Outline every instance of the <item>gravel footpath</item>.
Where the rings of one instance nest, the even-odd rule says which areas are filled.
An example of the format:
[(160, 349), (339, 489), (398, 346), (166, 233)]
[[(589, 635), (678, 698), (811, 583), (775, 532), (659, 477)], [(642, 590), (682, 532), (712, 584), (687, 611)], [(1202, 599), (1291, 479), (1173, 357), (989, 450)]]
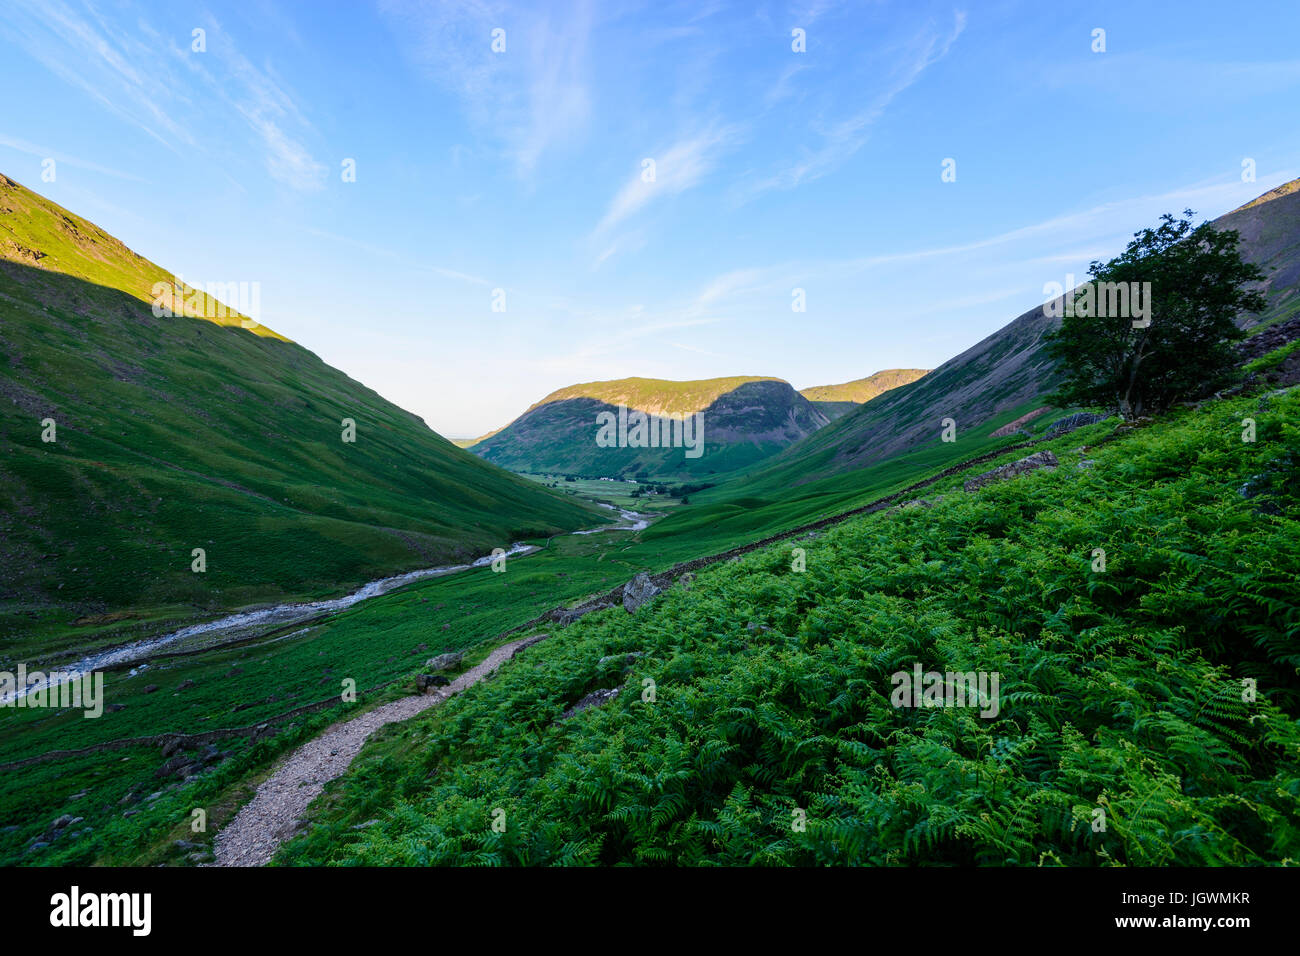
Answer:
[(410, 718), (485, 679), (519, 651), (549, 636), (543, 634), (511, 642), (497, 648), (482, 662), (430, 694), (407, 697), (376, 708), (346, 722), (335, 725), (291, 754), (257, 790), (255, 795), (216, 836), (214, 866), (261, 866), (269, 861), (281, 844), (296, 834), (310, 804), (329, 781), (344, 774), (366, 740), (379, 727)]

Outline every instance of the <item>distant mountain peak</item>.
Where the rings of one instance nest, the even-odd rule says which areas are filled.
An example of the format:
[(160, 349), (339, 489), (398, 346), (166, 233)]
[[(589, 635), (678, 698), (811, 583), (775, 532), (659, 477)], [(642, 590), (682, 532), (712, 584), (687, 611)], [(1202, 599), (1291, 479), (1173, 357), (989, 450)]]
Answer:
[(635, 377), (576, 384), (555, 390), (530, 407), (526, 412), (554, 402), (582, 398), (593, 399), (610, 405), (621, 406), (656, 415), (670, 415), (689, 414), (707, 408), (720, 397), (745, 384), (762, 381), (771, 381), (789, 385), (784, 379), (766, 376), (731, 376), (699, 380), (682, 381)]
[(928, 369), (887, 369), (875, 372), (866, 377), (837, 385), (812, 386), (800, 390), (800, 394), (812, 401), (819, 402), (850, 402), (858, 404), (864, 403), (884, 392), (910, 383), (929, 373)]
[[(801, 440), (829, 423), (829, 415), (797, 392), (786, 380), (774, 377), (738, 376), (702, 380), (674, 381), (638, 377), (573, 385), (550, 393), (502, 429), (469, 446), (473, 452), (494, 463), (519, 472), (600, 476), (646, 474), (661, 478), (689, 478), (720, 474), (748, 466)], [(603, 447), (596, 442), (598, 416), (609, 411), (621, 416), (640, 411), (657, 420), (701, 414), (704, 451), (700, 456), (685, 457), (681, 448), (658, 445)]]

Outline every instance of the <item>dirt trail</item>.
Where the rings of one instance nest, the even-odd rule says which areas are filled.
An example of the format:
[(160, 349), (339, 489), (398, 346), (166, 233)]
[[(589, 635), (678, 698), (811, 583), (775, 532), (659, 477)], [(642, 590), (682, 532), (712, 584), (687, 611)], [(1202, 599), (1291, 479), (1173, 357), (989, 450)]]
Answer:
[(537, 635), (498, 646), (486, 659), (431, 694), (413, 696), (394, 701), (331, 728), (290, 755), (257, 790), (253, 798), (215, 838), (215, 866), (261, 866), (269, 861), (281, 844), (293, 836), (308, 807), (327, 782), (344, 774), (368, 737), (383, 725), (408, 719), (485, 679), (521, 650), (549, 636)]
[[(328, 781), (344, 774), (370, 733), (384, 724), (405, 720), (483, 679), (523, 648), (549, 635), (541, 635), (505, 644), (493, 651), (486, 660), (434, 694), (405, 698), (333, 727), (295, 752), (259, 787), (256, 795), (215, 838), (216, 866), (253, 866), (267, 863), (281, 844), (291, 837), (309, 805)], [(717, 554), (682, 563), (650, 578), (658, 587), (669, 587), (679, 575), (846, 521), (853, 517), (881, 510), (953, 474), (1010, 452), (1039, 444), (1049, 439), (1040, 438), (1003, 447), (960, 462), (906, 488), (862, 506)], [(504, 633), (510, 633), (557, 622), (556, 613), (573, 610), (561, 606)], [(621, 585), (606, 593), (588, 598), (583, 606), (589, 609), (619, 602)]]

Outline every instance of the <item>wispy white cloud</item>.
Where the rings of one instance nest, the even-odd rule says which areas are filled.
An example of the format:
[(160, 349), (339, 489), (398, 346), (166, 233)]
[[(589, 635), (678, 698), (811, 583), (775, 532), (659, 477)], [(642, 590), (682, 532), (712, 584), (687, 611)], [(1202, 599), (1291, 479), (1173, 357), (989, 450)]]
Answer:
[(614, 196), (595, 231), (602, 233), (621, 223), (655, 199), (678, 194), (696, 185), (713, 169), (722, 153), (737, 142), (740, 136), (739, 126), (731, 125), (711, 128), (674, 143), (659, 154), (646, 157), (654, 161), (653, 179), (648, 178), (646, 169), (642, 166)]
[(822, 18), (829, 11), (841, 5), (835, 0), (806, 0), (806, 2), (792, 4), (790, 14), (791, 22), (798, 26), (805, 27), (814, 23)]
[(587, 122), (590, 111), (590, 96), (584, 78), (586, 50), (591, 24), (591, 11), (586, 3), (575, 5), (573, 20), (566, 19), (564, 29), (558, 29), (548, 20), (540, 21), (527, 36), (528, 78), (525, 120), (515, 144), (516, 162), (521, 172), (530, 173), (547, 149), (557, 142), (577, 134)]
[(775, 82), (764, 95), (764, 101), (766, 105), (771, 106), (790, 98), (793, 94), (793, 82), (796, 75), (810, 68), (806, 62), (796, 60), (785, 68), (780, 74)]
[(116, 178), (138, 182), (147, 182), (143, 178), (69, 155), (45, 146), (37, 145), (21, 139), (0, 135), (0, 146), (41, 158), (53, 158), (59, 164), (73, 166)]
[(1035, 70), (1035, 82), (1051, 89), (1067, 89), (1076, 93), (1082, 88), (1091, 89), (1121, 102), (1132, 101), (1145, 105), (1168, 96), (1172, 107), (1182, 104), (1191, 109), (1204, 110), (1208, 101), (1254, 99), (1269, 93), (1285, 91), (1300, 86), (1300, 58), (1265, 61), (1215, 61), (1197, 58), (1169, 57), (1147, 52), (1130, 53), (1113, 51), (1102, 57), (1091, 57), (1082, 63), (1062, 61), (1046, 62)]
[[(225, 111), (211, 108), (214, 99), (230, 105), (262, 147), (267, 170), (275, 180), (300, 190), (316, 190), (324, 185), (326, 167), (314, 159), (302, 137), (312, 129), (285, 86), (269, 65), (256, 68), (210, 16), (204, 22), (208, 51), (200, 55), (178, 46), (174, 37), (161, 33), (141, 17), (124, 16), (114, 23), (92, 3), (77, 5), (61, 0), (10, 0), (1, 28), (52, 73), (90, 97), (110, 113), (130, 123), (174, 152), (199, 145), (193, 130), (212, 127), (212, 118), (225, 115)], [(224, 139), (221, 135), (204, 136), (205, 152)]]
[(764, 271), (754, 268), (747, 268), (730, 271), (712, 279), (696, 297), (690, 308), (694, 311), (699, 311), (743, 290), (752, 289), (764, 276)]
[[(769, 176), (743, 184), (734, 194), (738, 201), (745, 202), (764, 192), (776, 189), (791, 189), (831, 173), (859, 151), (868, 139), (870, 129), (884, 114), (894, 100), (915, 83), (930, 66), (946, 57), (966, 27), (966, 13), (957, 10), (950, 29), (942, 33), (928, 27), (916, 36), (895, 68), (889, 82), (864, 108), (831, 122), (817, 121), (812, 131), (820, 138), (816, 148), (806, 149), (798, 159)], [(788, 67), (786, 73), (768, 95), (783, 98), (783, 86), (794, 73)]]
[[(1284, 182), (1294, 177), (1294, 170), (1263, 177), (1259, 183), (1244, 184), (1238, 180), (1226, 181), (1204, 181), (1161, 193), (1147, 194), (1101, 203), (1079, 211), (1057, 216), (970, 242), (842, 260), (840, 265), (851, 270), (957, 255), (1028, 240), (1039, 240), (1046, 237), (1072, 243), (1085, 239), (1113, 236), (1118, 228), (1128, 230), (1123, 234), (1126, 242), (1133, 230), (1148, 223), (1154, 213), (1168, 211), (1179, 212), (1188, 207), (1202, 214), (1206, 208), (1226, 211), (1235, 204), (1249, 200), (1269, 187), (1261, 185), (1268, 181)], [(1109, 254), (1113, 255), (1122, 250), (1116, 249)]]
[[(299, 191), (318, 191), (324, 187), (328, 171), (324, 164), (316, 160), (301, 137), (314, 131), (287, 86), (270, 65), (260, 68), (254, 65), (214, 18), (207, 17), (204, 28), (207, 32), (208, 57), (193, 56), (186, 51), (175, 51), (183, 64), (202, 80), (208, 91), (229, 103), (262, 143), (267, 171), (276, 180)], [(209, 61), (215, 65), (215, 71), (207, 68)], [(296, 128), (297, 133), (289, 132), (288, 127)]]
[(434, 266), (436, 267), (429, 267), (428, 271), (440, 276), (485, 287), (489, 287), (493, 284), (487, 279), (458, 271)]
[(354, 238), (315, 228), (305, 228), (305, 233), (352, 246), (360, 249), (371, 255), (393, 259), (417, 271), (489, 288), (493, 284), (487, 279), (460, 271), (437, 266), (424, 265), (395, 250)]
[(53, 74), (82, 91), (109, 112), (130, 123), (175, 153), (179, 144), (193, 145), (193, 138), (185, 125), (173, 118), (163, 103), (172, 96), (165, 69), (138, 70), (134, 64), (155, 63), (157, 54), (135, 35), (111, 26), (90, 7), (86, 15), (80, 15), (64, 0), (8, 0), (0, 29)]
[(678, 342), (672, 342), (671, 345), (676, 348), (685, 351), (717, 358), (729, 358), (732, 356), (725, 356), (718, 353), (691, 346)]
[[(515, 7), (492, 0), (452, 0), (434, 5), (413, 0), (381, 0), (379, 8), (389, 21), (404, 53), (428, 76), (460, 97), (472, 126), (490, 140), (496, 140), (521, 177), (530, 176), (548, 149), (580, 139), (590, 119), (591, 99), (588, 76), (589, 41), (595, 13), (591, 0), (574, 0), (563, 8)], [(504, 30), (505, 51), (493, 52), (493, 30)]]
[(640, 230), (632, 230), (619, 235), (607, 244), (602, 243), (603, 247), (596, 257), (591, 267), (593, 271), (598, 269), (607, 261), (615, 256), (637, 251), (645, 247), (646, 241), (645, 233)]

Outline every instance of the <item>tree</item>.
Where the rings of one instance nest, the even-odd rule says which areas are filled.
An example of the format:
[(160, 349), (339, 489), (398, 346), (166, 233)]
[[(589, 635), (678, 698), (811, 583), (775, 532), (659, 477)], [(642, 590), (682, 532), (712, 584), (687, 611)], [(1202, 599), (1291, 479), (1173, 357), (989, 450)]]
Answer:
[(1241, 312), (1258, 312), (1266, 306), (1263, 295), (1245, 287), (1264, 278), (1259, 268), (1240, 259), (1237, 231), (1214, 229), (1207, 221), (1194, 228), (1189, 218), (1177, 219), (1166, 212), (1158, 226), (1137, 231), (1124, 253), (1104, 264), (1094, 260), (1089, 267), (1092, 280), (1045, 307), (1049, 315), (1063, 313), (1060, 327), (1046, 336), (1046, 353), (1058, 362), (1066, 377), (1049, 401), (1059, 406), (1081, 405), (1109, 407), (1127, 419), (1160, 412), (1179, 400), (1219, 388), (1230, 381), (1238, 359), (1232, 344), (1245, 336), (1234, 321)]

